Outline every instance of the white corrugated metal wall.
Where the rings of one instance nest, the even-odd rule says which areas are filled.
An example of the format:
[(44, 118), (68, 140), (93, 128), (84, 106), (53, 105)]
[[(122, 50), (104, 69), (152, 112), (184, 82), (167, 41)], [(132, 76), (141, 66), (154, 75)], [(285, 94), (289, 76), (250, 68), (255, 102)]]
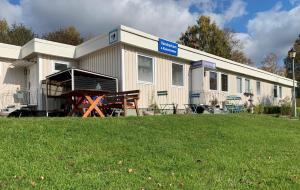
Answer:
[(79, 60), (79, 68), (82, 69), (94, 72), (111, 76), (118, 78), (119, 84), (118, 83), (119, 89), (120, 91), (121, 89), (121, 82), (120, 84), (122, 72), (121, 71), (121, 46), (117, 44), (118, 45), (108, 47), (95, 52), (90, 54), (83, 57)]

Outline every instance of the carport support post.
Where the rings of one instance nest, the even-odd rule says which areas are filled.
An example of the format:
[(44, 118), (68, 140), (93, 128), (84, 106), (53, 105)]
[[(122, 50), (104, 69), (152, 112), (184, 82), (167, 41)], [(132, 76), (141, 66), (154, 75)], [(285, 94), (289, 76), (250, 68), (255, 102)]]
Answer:
[[(73, 92), (74, 88), (74, 71), (75, 70), (71, 69), (71, 89)], [(72, 97), (72, 101), (74, 102), (75, 101), (75, 97)], [(72, 103), (72, 111), (74, 107), (74, 106)]]
[(72, 92), (74, 89), (74, 71), (72, 68), (71, 73), (71, 86), (72, 90), (71, 88)]
[(48, 117), (48, 79), (46, 79), (46, 117)]

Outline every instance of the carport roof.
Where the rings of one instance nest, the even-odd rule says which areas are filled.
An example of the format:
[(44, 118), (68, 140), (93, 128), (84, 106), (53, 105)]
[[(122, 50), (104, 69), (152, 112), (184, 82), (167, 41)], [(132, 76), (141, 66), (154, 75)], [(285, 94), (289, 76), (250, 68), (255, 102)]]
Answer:
[(82, 76), (97, 77), (109, 78), (112, 79), (117, 80), (117, 78), (115, 77), (94, 72), (81, 69), (73, 68), (69, 68), (64, 70), (63, 70), (53, 74), (46, 76), (46, 79), (53, 80), (57, 79), (62, 80), (65, 78), (69, 78), (71, 77), (71, 73), (74, 72), (74, 74), (78, 74)]

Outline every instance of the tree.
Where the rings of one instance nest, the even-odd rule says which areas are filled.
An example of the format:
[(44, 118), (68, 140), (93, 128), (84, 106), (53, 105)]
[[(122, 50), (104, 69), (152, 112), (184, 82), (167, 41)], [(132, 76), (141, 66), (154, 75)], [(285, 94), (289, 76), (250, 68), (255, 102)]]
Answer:
[(13, 24), (10, 28), (8, 33), (9, 39), (9, 43), (12, 44), (20, 46), (22, 46), (37, 36), (33, 31), (25, 26), (26, 25), (20, 24)]
[[(296, 51), (295, 64), (295, 79), (298, 81), (300, 81), (300, 34), (297, 39), (295, 41), (293, 46)], [(286, 72), (286, 77), (293, 79), (292, 66), (292, 60), (287, 56), (284, 60)], [(288, 52), (287, 53), (288, 55)]]
[(0, 42), (3, 43), (7, 43), (9, 44), (21, 46), (25, 44), (32, 39), (37, 36), (30, 28), (28, 28), (22, 24), (14, 24), (11, 26), (9, 26), (5, 19), (1, 20), (0, 21)]
[(197, 25), (189, 26), (185, 33), (182, 33), (180, 38), (178, 42), (184, 45), (219, 56), (226, 58), (230, 58), (230, 54), (231, 50), (230, 45), (227, 39), (226, 39), (224, 31), (218, 28), (215, 22), (212, 23), (209, 17), (205, 16), (201, 16), (197, 21)]
[(235, 38), (234, 34), (235, 34), (233, 30), (228, 28), (226, 28), (223, 30), (226, 38), (230, 45), (231, 51), (230, 55), (231, 53), (230, 59), (237, 62), (248, 65), (254, 65), (254, 64), (251, 59), (246, 56), (243, 51), (244, 47), (242, 43), (239, 39)]
[(261, 63), (261, 65), (260, 69), (276, 74), (283, 76), (285, 76), (285, 71), (283, 67), (280, 67), (279, 63), (278, 62), (278, 56), (274, 53), (269, 53), (269, 54), (265, 56), (265, 57)]
[(0, 21), (0, 42), (3, 43), (9, 43), (8, 30), (9, 32), (9, 26), (5, 19), (1, 20)]
[[(36, 37), (38, 37), (39, 36), (32, 31), (32, 30), (21, 23), (19, 24), (12, 24), (10, 27), (4, 18), (3, 20), (0, 20), (0, 43), (5, 43), (15, 45), (22, 46), (28, 42), (29, 41)], [(71, 26), (70, 27), (62, 28), (56, 31), (45, 34), (42, 38), (48, 40), (72, 45), (76, 45), (80, 44), (84, 41), (80, 34), (75, 27)], [(91, 34), (90, 36), (87, 37), (91, 37)]]
[(242, 51), (238, 50), (232, 50), (231, 53), (231, 57), (230, 59), (239, 63), (245, 64), (248, 65), (254, 65), (253, 61), (245, 55)]
[(44, 35), (43, 37), (44, 39), (57, 42), (62, 43), (73, 45), (78, 45), (82, 43), (83, 42), (83, 38), (82, 38), (80, 33), (79, 33), (75, 27), (71, 26), (70, 27), (62, 28), (59, 29), (59, 30), (52, 32), (50, 32)]
[(234, 37), (233, 31), (229, 29), (225, 29), (223, 30), (218, 27), (215, 22), (211, 22), (210, 18), (206, 16), (200, 16), (198, 20), (196, 25), (189, 26), (185, 32), (181, 34), (178, 43), (203, 51), (222, 57), (241, 63), (246, 64), (252, 64), (252, 61), (241, 51), (242, 47), (242, 43)]

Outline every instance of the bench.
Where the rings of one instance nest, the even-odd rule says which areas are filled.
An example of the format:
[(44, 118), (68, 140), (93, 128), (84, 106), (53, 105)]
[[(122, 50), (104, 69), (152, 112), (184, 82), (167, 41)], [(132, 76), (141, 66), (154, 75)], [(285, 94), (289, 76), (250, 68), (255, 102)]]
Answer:
[(111, 110), (118, 109), (122, 109), (125, 117), (126, 115), (127, 117), (127, 110), (130, 109), (135, 109), (136, 111), (137, 116), (139, 116), (138, 103), (140, 92), (139, 90), (133, 90), (131, 91), (126, 91), (110, 93), (106, 94), (103, 99), (101, 109), (107, 110), (107, 109)]
[(244, 106), (242, 105), (236, 105), (230, 104), (226, 104), (225, 106), (227, 110), (231, 113), (238, 113), (246, 111), (245, 110)]

